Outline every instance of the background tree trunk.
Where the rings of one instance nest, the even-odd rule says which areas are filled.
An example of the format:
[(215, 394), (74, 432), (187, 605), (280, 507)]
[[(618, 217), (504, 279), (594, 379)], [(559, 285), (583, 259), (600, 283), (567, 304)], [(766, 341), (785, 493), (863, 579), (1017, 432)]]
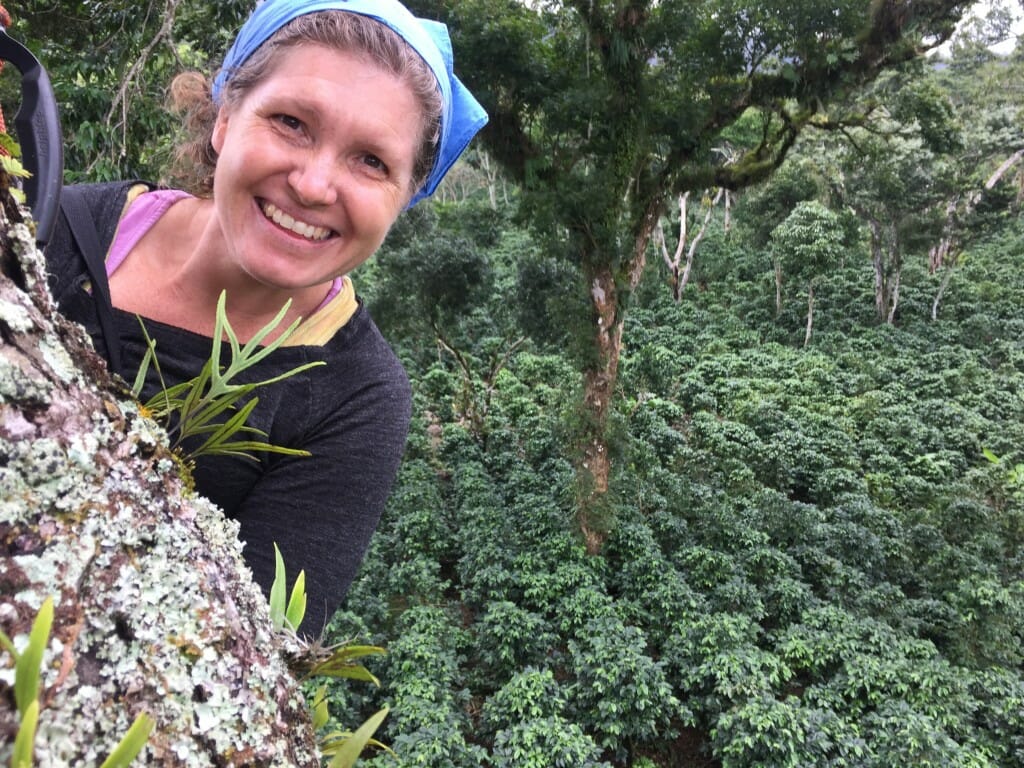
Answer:
[(774, 263), (775, 287), (775, 317), (777, 318), (781, 315), (782, 301), (782, 284), (783, 280), (782, 269), (780, 261), (777, 258)]
[(814, 295), (814, 286), (812, 281), (808, 286), (808, 309), (807, 313), (805, 337), (803, 346), (807, 347), (811, 341), (813, 329)]
[(889, 231), (889, 238), (885, 237), (882, 224), (876, 219), (872, 218), (869, 222), (871, 233), (871, 241), (872, 259), (875, 278), (875, 299), (877, 316), (880, 322), (894, 324), (899, 295), (902, 264), (898, 235), (893, 231)]
[(581, 447), (579, 525), (589, 554), (599, 554), (607, 532), (607, 522), (602, 519), (602, 502), (608, 490), (611, 470), (607, 430), (608, 418), (616, 384), (622, 341), (623, 321), (618, 305), (618, 287), (610, 270), (602, 268), (595, 271), (591, 280), (591, 296), (595, 317), (594, 337), (595, 359), (584, 373), (584, 409), (586, 422), (580, 435)]
[[(151, 766), (320, 766), (306, 705), (286, 665), (281, 637), (271, 629), (265, 600), (241, 558), (236, 524), (185, 488), (159, 428), (143, 416), (110, 379), (83, 331), (58, 316), (46, 289), (42, 257), (17, 208), (7, 198), (0, 215), (0, 626), (20, 647), (40, 605), (50, 595), (55, 601), (55, 621), (42, 667), (36, 764), (50, 766), (100, 765), (140, 712), (147, 712), (157, 723), (137, 764)], [(14, 672), (7, 653), (0, 653), (0, 764), (7, 765), (19, 721), (12, 689)]]

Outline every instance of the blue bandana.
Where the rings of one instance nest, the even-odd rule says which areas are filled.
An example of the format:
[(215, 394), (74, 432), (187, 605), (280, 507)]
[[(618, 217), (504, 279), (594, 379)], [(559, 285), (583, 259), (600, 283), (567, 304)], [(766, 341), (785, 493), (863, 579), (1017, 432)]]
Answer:
[(416, 18), (397, 0), (264, 0), (256, 8), (239, 32), (213, 85), (213, 99), (219, 104), (221, 91), (236, 69), (242, 65), (260, 45), (287, 23), (300, 16), (320, 11), (334, 10), (350, 12), (370, 17), (386, 25), (402, 37), (425, 61), (436, 77), (442, 97), (441, 135), (435, 164), (424, 184), (413, 197), (408, 207), (433, 193), (442, 179), (476, 134), (487, 123), (487, 115), (481, 106), (453, 73), (453, 59), (450, 39), (445, 24)]

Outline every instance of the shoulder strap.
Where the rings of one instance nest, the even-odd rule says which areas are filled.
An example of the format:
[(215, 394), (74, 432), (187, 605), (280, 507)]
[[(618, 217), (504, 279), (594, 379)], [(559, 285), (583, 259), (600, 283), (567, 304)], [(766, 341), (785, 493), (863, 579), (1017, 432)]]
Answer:
[(100, 244), (97, 228), (89, 207), (79, 189), (72, 187), (66, 187), (61, 196), (61, 206), (72, 234), (81, 252), (92, 283), (94, 299), (98, 317), (107, 352), (107, 360), (112, 373), (122, 375), (122, 366), (120, 356), (120, 339), (114, 327), (114, 320), (103, 250)]

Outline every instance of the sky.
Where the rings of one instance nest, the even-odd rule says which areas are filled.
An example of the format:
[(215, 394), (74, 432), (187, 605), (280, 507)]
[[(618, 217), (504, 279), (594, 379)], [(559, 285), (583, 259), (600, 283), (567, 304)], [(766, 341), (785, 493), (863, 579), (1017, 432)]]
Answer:
[[(1017, 41), (1016, 37), (1024, 32), (1024, 12), (1022, 14), (1021, 3), (1003, 0), (1003, 4), (1010, 8), (1014, 13), (1016, 20), (1013, 29), (1013, 36), (1009, 39), (1004, 41), (998, 45), (992, 47), (993, 50), (999, 53), (1004, 54), (1011, 52), (1015, 46)], [(982, 17), (993, 3), (992, 0), (982, 0), (974, 4), (973, 13)]]

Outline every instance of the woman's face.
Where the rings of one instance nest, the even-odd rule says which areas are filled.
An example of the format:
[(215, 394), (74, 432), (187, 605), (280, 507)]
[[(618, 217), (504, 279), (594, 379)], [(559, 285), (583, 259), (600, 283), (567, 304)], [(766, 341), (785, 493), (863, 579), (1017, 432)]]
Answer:
[(420, 142), (420, 109), (409, 86), (363, 57), (316, 45), (301, 45), (281, 51), (280, 59), (263, 80), (237, 102), (222, 108), (213, 135), (213, 148), (219, 153), (214, 179), (215, 210), (229, 260), (261, 284), (293, 290), (322, 284), (361, 265), (380, 245), (394, 220), (410, 199), (414, 156)]

